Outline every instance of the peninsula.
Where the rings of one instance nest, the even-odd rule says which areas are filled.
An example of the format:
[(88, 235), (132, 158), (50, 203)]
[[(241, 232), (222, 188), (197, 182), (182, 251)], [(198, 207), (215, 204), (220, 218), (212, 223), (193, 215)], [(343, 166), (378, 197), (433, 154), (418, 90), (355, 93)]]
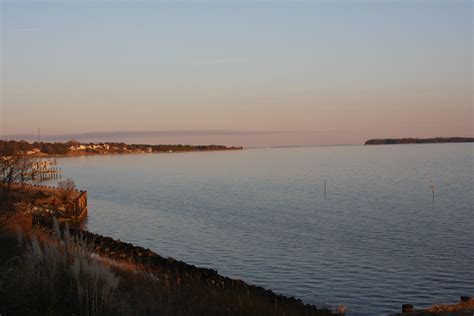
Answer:
[(366, 140), (365, 145), (379, 145), (402, 144), (419, 144), (440, 143), (459, 143), (474, 142), (474, 137), (447, 137), (449, 138), (441, 137), (437, 137), (435, 138), (397, 138), (375, 139)]
[(121, 154), (167, 153), (179, 152), (208, 151), (241, 150), (244, 147), (229, 147), (221, 145), (193, 145), (171, 144), (152, 145), (142, 144), (130, 144), (110, 142), (100, 143), (83, 143), (73, 140), (66, 142), (36, 142), (30, 143), (26, 141), (17, 141), (12, 140), (8, 141), (0, 141), (0, 154), (8, 156), (19, 154), (34, 157), (71, 156), (98, 155)]

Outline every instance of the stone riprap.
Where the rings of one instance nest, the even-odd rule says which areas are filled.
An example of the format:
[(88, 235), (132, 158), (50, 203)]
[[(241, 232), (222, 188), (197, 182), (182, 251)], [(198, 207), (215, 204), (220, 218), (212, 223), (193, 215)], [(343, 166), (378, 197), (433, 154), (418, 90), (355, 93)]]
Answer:
[[(241, 280), (233, 279), (219, 275), (217, 271), (212, 269), (198, 267), (169, 257), (165, 258), (148, 249), (98, 234), (92, 233), (83, 229), (71, 228), (68, 230), (71, 237), (81, 241), (86, 244), (89, 251), (101, 257), (110, 259), (119, 263), (124, 263), (131, 264), (147, 272), (151, 273), (167, 284), (172, 283), (173, 287), (194, 286), (198, 284), (200, 288), (209, 291), (225, 291), (229, 294), (256, 298), (259, 300), (265, 300), (273, 304), (287, 307), (301, 315), (335, 315), (332, 311), (326, 308), (319, 308), (310, 304), (305, 304), (299, 299), (292, 297), (277, 294), (270, 290), (267, 290), (262, 287), (248, 284)], [(51, 224), (54, 220), (50, 219), (37, 223), (42, 230), (51, 235), (55, 234), (54, 230)]]

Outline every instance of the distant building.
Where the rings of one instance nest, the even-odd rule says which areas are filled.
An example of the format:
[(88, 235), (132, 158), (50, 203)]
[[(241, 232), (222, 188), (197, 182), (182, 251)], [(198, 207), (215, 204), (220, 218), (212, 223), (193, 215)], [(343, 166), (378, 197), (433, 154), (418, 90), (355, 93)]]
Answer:
[(40, 149), (36, 148), (33, 149), (26, 152), (27, 155), (31, 155), (35, 154), (40, 153)]

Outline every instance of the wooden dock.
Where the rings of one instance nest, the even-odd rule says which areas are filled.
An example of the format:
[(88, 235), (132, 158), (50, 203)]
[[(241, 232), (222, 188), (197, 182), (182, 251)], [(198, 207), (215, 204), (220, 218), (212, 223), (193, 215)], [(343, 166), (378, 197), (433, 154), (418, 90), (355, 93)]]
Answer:
[(62, 180), (62, 172), (61, 168), (57, 167), (57, 163), (56, 159), (41, 159), (41, 158), (34, 162), (32, 168), (32, 172), (28, 175), (30, 175), (33, 181), (40, 182), (51, 180)]
[(88, 211), (87, 204), (87, 192), (80, 190), (73, 190), (69, 191), (61, 188), (43, 185), (25, 184), (13, 184), (10, 188), (13, 194), (24, 203), (29, 204), (31, 209), (36, 209), (34, 216), (35, 215), (40, 217), (53, 215), (60, 221), (82, 221), (86, 216)]

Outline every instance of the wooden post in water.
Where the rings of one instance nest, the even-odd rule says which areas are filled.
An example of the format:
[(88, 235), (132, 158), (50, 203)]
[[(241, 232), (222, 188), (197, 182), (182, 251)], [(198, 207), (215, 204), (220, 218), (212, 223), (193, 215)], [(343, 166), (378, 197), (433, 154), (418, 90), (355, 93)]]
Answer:
[(413, 305), (409, 304), (403, 304), (402, 307), (402, 313), (409, 313), (414, 311), (414, 309)]
[(326, 198), (327, 194), (327, 189), (326, 178), (324, 181), (324, 195)]
[(432, 180), (430, 184), (431, 185), (432, 195), (434, 201), (435, 194), (435, 190), (434, 185)]

